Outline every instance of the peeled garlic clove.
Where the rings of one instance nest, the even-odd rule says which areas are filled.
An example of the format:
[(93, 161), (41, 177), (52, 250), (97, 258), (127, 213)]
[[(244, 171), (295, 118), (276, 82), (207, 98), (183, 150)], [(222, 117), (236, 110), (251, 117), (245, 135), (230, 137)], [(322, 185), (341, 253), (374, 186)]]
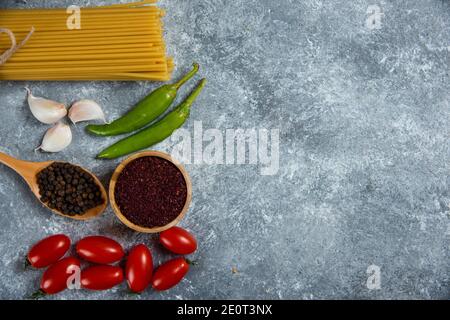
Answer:
[(69, 111), (69, 118), (74, 124), (80, 122), (84, 121), (99, 120), (106, 122), (104, 113), (101, 108), (96, 102), (92, 100), (85, 99), (76, 102), (72, 105)]
[(52, 153), (61, 151), (70, 145), (72, 141), (72, 134), (71, 130), (69, 126), (63, 123), (57, 123), (56, 125), (48, 130), (44, 136), (41, 146), (35, 150), (42, 150), (46, 152), (52, 152)]
[(31, 111), (35, 118), (41, 122), (47, 124), (53, 124), (57, 122), (67, 115), (67, 111), (65, 105), (54, 101), (38, 97), (33, 96), (31, 91), (29, 88), (25, 88), (28, 93), (28, 103)]

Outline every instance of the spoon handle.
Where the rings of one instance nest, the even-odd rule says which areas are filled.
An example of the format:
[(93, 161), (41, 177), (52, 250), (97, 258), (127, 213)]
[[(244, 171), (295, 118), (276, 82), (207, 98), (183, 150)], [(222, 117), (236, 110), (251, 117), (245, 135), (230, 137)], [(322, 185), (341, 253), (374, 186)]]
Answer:
[(1, 163), (9, 167), (21, 175), (28, 172), (30, 168), (30, 163), (26, 161), (20, 160), (12, 157), (4, 153), (0, 152), (0, 163)]

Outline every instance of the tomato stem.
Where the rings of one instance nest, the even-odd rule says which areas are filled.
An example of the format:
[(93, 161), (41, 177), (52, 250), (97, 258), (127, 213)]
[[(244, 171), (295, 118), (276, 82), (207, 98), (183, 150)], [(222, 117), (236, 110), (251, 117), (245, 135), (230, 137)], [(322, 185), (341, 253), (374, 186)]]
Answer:
[(47, 295), (43, 290), (39, 289), (30, 296), (30, 299), (34, 299), (35, 300), (45, 297)]
[(126, 293), (131, 296), (140, 296), (142, 292), (135, 292), (130, 290), (132, 289), (129, 289)]
[(24, 270), (27, 270), (32, 266), (27, 257), (24, 262)]
[(189, 265), (194, 266), (198, 265), (199, 264), (198, 260), (192, 260), (185, 258), (185, 260)]

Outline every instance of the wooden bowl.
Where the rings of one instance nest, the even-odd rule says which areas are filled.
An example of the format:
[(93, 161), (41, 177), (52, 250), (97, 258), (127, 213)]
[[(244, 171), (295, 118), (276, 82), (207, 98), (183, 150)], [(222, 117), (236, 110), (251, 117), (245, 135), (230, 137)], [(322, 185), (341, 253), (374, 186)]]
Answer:
[[(123, 161), (115, 170), (112, 176), (109, 187), (109, 196), (111, 205), (116, 215), (120, 221), (133, 230), (144, 233), (158, 233), (171, 228), (179, 223), (185, 215), (190, 205), (192, 198), (192, 186), (190, 177), (184, 167), (180, 164), (172, 159), (171, 155), (158, 151), (143, 151), (135, 154)], [(142, 157), (158, 157), (166, 160), (170, 162), (178, 168), (182, 174), (185, 180), (187, 189), (187, 195), (185, 205), (177, 217), (171, 222), (163, 226), (148, 228), (137, 225), (128, 220), (121, 212), (115, 200), (115, 189), (116, 183), (123, 169), (132, 161)]]

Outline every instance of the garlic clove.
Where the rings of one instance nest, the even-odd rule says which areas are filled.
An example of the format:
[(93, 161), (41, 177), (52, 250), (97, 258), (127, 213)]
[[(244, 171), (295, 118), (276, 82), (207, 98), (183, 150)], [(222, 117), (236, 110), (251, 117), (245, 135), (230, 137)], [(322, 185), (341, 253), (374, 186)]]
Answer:
[(74, 103), (71, 107), (69, 111), (69, 118), (74, 124), (80, 122), (84, 121), (99, 120), (106, 122), (104, 113), (99, 105), (93, 100), (84, 99)]
[(44, 136), (41, 146), (35, 150), (42, 150), (46, 152), (50, 152), (53, 153), (61, 151), (70, 145), (72, 141), (72, 133), (70, 127), (66, 124), (59, 122), (54, 126), (48, 130)]
[(28, 103), (31, 111), (35, 118), (41, 122), (47, 124), (53, 124), (57, 122), (63, 118), (67, 115), (67, 110), (64, 104), (58, 103), (58, 102), (34, 96), (29, 88), (25, 88), (28, 93)]

